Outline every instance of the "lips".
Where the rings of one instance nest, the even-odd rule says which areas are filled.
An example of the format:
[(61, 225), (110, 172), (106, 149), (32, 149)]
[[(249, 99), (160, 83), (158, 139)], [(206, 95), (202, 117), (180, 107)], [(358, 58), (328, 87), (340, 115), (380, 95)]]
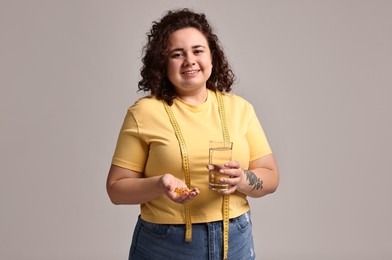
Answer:
[(195, 70), (197, 69), (193, 70), (187, 70), (180, 73), (183, 75), (189, 76), (188, 75), (190, 76), (195, 74), (199, 72), (201, 70)]

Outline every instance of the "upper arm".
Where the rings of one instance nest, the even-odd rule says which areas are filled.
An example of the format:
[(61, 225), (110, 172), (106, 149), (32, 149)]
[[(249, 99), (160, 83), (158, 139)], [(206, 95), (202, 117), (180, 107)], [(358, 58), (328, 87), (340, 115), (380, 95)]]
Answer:
[(268, 169), (277, 173), (278, 171), (277, 164), (274, 157), (272, 153), (267, 155), (252, 161), (250, 161), (249, 166), (249, 170), (260, 168)]
[(107, 187), (111, 186), (114, 183), (122, 179), (133, 178), (141, 178), (143, 177), (143, 173), (120, 167), (112, 164), (109, 171), (107, 181)]

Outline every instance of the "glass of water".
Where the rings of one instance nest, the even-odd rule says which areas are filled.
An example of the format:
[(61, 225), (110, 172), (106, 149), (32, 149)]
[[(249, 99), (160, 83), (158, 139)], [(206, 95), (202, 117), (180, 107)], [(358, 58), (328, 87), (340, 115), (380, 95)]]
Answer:
[(231, 161), (232, 155), (232, 149), (233, 143), (228, 141), (210, 141), (209, 144), (209, 190), (228, 190), (228, 184), (221, 183), (218, 179), (224, 178), (228, 178), (228, 176), (224, 174), (220, 174), (219, 172), (221, 169), (225, 169), (224, 164)]

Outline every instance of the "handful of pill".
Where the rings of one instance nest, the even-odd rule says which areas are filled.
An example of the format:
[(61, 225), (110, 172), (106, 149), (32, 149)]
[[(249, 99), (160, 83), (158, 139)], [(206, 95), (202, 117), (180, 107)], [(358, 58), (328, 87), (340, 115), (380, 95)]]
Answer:
[(189, 192), (189, 189), (185, 187), (176, 187), (174, 191), (178, 196), (180, 196), (184, 194), (185, 193)]

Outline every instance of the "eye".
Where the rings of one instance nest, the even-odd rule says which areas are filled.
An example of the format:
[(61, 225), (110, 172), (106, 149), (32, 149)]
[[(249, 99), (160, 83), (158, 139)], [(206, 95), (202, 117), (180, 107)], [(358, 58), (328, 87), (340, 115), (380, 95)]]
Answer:
[(174, 58), (179, 58), (183, 56), (183, 54), (181, 53), (171, 53), (173, 54), (169, 57)]
[(193, 52), (196, 54), (204, 53), (204, 50), (200, 49), (197, 49)]

